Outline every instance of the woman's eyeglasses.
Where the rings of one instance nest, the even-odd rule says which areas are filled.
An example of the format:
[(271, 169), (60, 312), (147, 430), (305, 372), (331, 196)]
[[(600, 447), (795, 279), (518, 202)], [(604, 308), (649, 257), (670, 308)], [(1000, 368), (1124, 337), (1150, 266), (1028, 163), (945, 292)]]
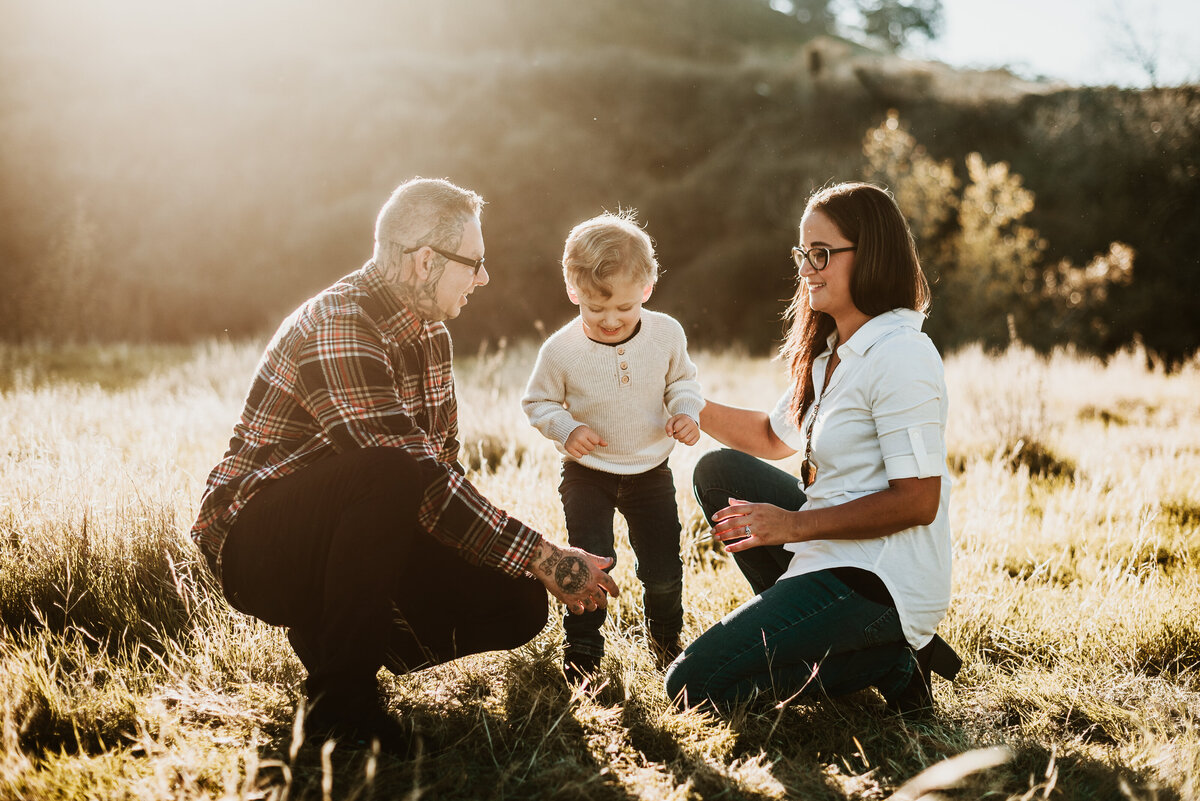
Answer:
[(806, 249), (801, 246), (793, 246), (791, 253), (797, 269), (802, 269), (804, 260), (807, 260), (814, 270), (821, 271), (827, 267), (831, 256), (838, 253), (857, 250), (855, 246), (832, 248), (822, 246)]

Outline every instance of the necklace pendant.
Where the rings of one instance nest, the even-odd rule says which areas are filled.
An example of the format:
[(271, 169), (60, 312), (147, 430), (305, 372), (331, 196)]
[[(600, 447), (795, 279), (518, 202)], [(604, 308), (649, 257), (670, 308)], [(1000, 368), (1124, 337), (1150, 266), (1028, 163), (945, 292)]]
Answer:
[(814, 460), (809, 456), (803, 463), (801, 467), (801, 477), (804, 489), (808, 489), (815, 480), (817, 473), (817, 466)]

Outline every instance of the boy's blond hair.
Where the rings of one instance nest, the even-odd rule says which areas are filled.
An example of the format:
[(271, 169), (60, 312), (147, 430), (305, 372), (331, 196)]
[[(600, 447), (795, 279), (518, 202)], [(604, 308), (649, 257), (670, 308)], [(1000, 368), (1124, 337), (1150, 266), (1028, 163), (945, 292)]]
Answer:
[(614, 279), (626, 278), (651, 286), (657, 282), (658, 266), (652, 240), (636, 222), (636, 210), (628, 209), (615, 214), (607, 212), (576, 225), (566, 239), (563, 256), (563, 274), (567, 286), (573, 290), (599, 294), (606, 298), (612, 296), (612, 283)]

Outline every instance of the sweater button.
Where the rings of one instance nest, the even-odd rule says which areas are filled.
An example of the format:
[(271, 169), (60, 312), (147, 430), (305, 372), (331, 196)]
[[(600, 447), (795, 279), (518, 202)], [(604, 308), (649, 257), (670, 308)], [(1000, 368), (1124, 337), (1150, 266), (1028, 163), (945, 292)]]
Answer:
[(628, 368), (628, 366), (627, 362), (621, 362), (620, 365), (620, 369), (624, 370)]
[(623, 347), (618, 347), (617, 351), (618, 355), (624, 355), (625, 353), (625, 348)]
[(629, 383), (630, 379), (631, 378), (627, 375), (623, 375), (621, 379), (622, 383), (627, 384)]

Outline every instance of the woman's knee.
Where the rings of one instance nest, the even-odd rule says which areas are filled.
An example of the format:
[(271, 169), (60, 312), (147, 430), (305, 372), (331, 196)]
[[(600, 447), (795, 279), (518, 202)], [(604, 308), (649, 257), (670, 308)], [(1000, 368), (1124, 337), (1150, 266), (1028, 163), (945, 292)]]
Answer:
[(725, 473), (730, 463), (737, 461), (738, 457), (746, 457), (744, 453), (731, 449), (723, 448), (705, 453), (697, 462), (693, 470), (693, 487), (707, 487), (720, 480), (720, 476)]
[(695, 707), (710, 701), (702, 690), (703, 680), (696, 669), (698, 665), (697, 660), (686, 651), (668, 667), (664, 679), (664, 687), (668, 698), (677, 708), (684, 709)]
[(678, 706), (683, 707), (688, 707), (686, 691), (688, 669), (686, 665), (687, 658), (684, 654), (669, 666), (664, 677), (664, 686), (668, 699)]
[(693, 492), (707, 516), (728, 505), (729, 493), (733, 491), (736, 476), (744, 475), (749, 462), (758, 461), (743, 452), (731, 449), (720, 449), (704, 454), (697, 463), (693, 471)]

